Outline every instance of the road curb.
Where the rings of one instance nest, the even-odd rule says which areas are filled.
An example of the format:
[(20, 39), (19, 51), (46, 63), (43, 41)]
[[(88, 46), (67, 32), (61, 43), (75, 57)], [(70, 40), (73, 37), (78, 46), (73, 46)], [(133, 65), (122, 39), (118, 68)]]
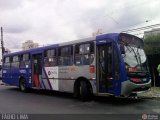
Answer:
[(147, 99), (154, 99), (154, 97), (142, 96), (138, 96), (138, 98)]
[(160, 97), (152, 96), (153, 97), (145, 96), (138, 96), (139, 98), (146, 99), (159, 100), (160, 102)]

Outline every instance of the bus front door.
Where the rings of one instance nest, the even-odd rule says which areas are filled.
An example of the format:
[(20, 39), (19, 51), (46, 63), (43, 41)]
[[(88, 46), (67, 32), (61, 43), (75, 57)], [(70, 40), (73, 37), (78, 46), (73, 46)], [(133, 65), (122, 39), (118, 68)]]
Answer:
[(97, 70), (97, 82), (98, 92), (99, 94), (104, 93), (102, 94), (107, 93), (115, 95), (116, 90), (115, 81), (117, 81), (119, 80), (115, 80), (114, 74), (114, 70), (115, 71), (113, 66), (115, 66), (115, 62), (114, 61), (115, 57), (114, 56), (114, 51), (116, 51), (112, 48), (114, 48), (112, 41), (111, 43), (104, 44), (102, 45), (98, 45), (97, 48), (97, 67), (98, 65)]

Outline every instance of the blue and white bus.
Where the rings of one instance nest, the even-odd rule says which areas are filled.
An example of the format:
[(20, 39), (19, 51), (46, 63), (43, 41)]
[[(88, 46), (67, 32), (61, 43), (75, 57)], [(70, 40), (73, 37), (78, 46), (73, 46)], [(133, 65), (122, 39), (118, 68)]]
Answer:
[(148, 90), (151, 86), (151, 78), (150, 76), (145, 53), (143, 49), (143, 40), (135, 36), (123, 33), (113, 33), (109, 34), (105, 34), (94, 37), (68, 42), (42, 47), (32, 49), (13, 53), (7, 54), (3, 56), (3, 82), (11, 85), (19, 87), (23, 92), (31, 88), (44, 89), (65, 92), (74, 93), (75, 96), (81, 98), (86, 99), (93, 95), (102, 96), (102, 95), (125, 96), (135, 95), (136, 93)]

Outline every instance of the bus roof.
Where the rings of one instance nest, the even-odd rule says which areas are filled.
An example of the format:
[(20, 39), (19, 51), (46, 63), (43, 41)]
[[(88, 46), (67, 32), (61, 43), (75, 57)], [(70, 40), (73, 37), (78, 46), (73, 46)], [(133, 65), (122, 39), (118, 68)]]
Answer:
[(102, 40), (108, 38), (109, 38), (117, 42), (117, 40), (120, 40), (118, 38), (121, 36), (128, 36), (133, 37), (138, 39), (142, 42), (144, 41), (140, 38), (131, 34), (123, 33), (110, 33), (108, 34), (104, 34), (96, 36), (96, 41)]
[(55, 44), (47, 46), (35, 48), (29, 50), (25, 50), (17, 52), (6, 54), (5, 53), (4, 57), (9, 56), (20, 54), (31, 53), (31, 54), (38, 53), (35, 51), (42, 52), (44, 50), (54, 48), (56, 48), (60, 46), (64, 46), (72, 44), (80, 43), (81, 42), (93, 41), (97, 40), (96, 41), (102, 40), (108, 38), (115, 40), (118, 40), (115, 38), (118, 38), (120, 34), (127, 34), (125, 33), (106, 33), (108, 34), (103, 34), (95, 36), (96, 37), (91, 37), (83, 39), (76, 40), (67, 42), (59, 43), (60, 44)]
[(47, 49), (56, 48), (60, 46), (71, 45), (69, 44), (74, 44), (82, 42), (92, 41), (96, 40), (96, 37), (88, 37), (90, 38), (86, 38), (72, 41), (65, 42), (57, 44), (55, 44), (48, 46), (41, 47), (29, 49), (30, 50), (25, 50), (12, 53), (6, 54), (5, 53), (4, 57), (20, 54), (31, 53), (32, 54), (36, 53), (36, 51), (42, 52), (42, 51)]
[(63, 46), (67, 45), (80, 43), (85, 42), (93, 41), (96, 40), (96, 37), (90, 37), (88, 38), (87, 38), (76, 40), (65, 42), (59, 44), (59, 46)]
[(49, 49), (58, 47), (58, 44), (53, 44), (55, 45), (51, 45), (42, 47), (34, 48), (27, 50), (20, 51), (12, 53), (6, 54), (5, 53), (4, 57), (20, 54), (31, 53), (33, 53), (37, 51), (42, 51), (46, 49)]
[(100, 40), (108, 38), (114, 39), (120, 35), (118, 34), (122, 34), (120, 33), (109, 33), (107, 34), (103, 34), (96, 36), (96, 40)]

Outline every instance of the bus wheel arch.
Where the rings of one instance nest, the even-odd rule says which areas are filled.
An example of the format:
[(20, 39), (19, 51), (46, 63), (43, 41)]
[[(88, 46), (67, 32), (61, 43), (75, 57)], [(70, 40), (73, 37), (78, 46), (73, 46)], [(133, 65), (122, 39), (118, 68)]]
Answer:
[(83, 77), (79, 77), (78, 80), (77, 78), (74, 84), (74, 96), (77, 98), (81, 98), (82, 100), (86, 100), (91, 99), (93, 94), (93, 90), (91, 84), (87, 78)]
[(27, 92), (27, 87), (25, 78), (22, 76), (19, 78), (19, 89), (23, 92)]

